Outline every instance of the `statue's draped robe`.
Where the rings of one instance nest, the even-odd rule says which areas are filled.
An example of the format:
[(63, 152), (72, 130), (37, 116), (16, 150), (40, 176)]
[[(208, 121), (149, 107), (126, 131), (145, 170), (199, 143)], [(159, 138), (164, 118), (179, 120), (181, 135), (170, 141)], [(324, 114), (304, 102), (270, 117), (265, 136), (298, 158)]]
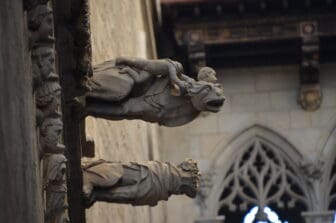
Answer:
[[(149, 161), (143, 164), (139, 163), (134, 163), (122, 164), (118, 162), (98, 162), (97, 165), (92, 164), (88, 167), (84, 167), (85, 172), (89, 173), (89, 177), (95, 177), (94, 181), (97, 184), (93, 186), (101, 189), (98, 190), (94, 190), (93, 194), (97, 200), (114, 202), (129, 203), (133, 205), (146, 205), (155, 206), (161, 200), (168, 200), (168, 198), (173, 192), (175, 193), (179, 190), (180, 182), (180, 176), (177, 168), (168, 163), (164, 163), (155, 161)], [(123, 186), (122, 182), (124, 178), (135, 180), (131, 185)], [(129, 174), (128, 176), (124, 174)]]

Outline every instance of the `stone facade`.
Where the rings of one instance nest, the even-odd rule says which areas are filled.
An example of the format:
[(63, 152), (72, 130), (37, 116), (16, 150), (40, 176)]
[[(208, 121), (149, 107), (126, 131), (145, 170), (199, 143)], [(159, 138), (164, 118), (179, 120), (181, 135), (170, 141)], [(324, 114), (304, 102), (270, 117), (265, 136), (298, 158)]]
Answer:
[[(205, 198), (208, 206), (200, 208), (192, 208), (192, 201), (182, 198), (177, 198), (167, 204), (167, 222), (180, 222), (183, 218), (185, 222), (191, 223), (201, 215), (206, 218), (213, 217), (218, 210), (211, 206), (220, 198), (213, 195), (215, 187), (222, 184), (221, 176), (234, 162), (235, 155), (237, 149), (232, 143), (238, 140), (247, 132), (252, 129), (264, 129), (266, 133), (251, 133), (260, 135), (266, 139), (268, 132), (272, 132), (282, 138), (283, 142), (289, 143), (291, 149), (285, 152), (293, 157), (294, 152), (299, 154), (297, 162), (318, 162), (321, 158), (329, 167), (334, 160), (334, 153), (331, 148), (335, 146), (332, 134), (336, 121), (336, 80), (333, 74), (336, 68), (336, 64), (322, 64), (320, 73), (323, 101), (320, 109), (314, 112), (305, 112), (298, 104), (296, 100), (299, 87), (299, 66), (278, 66), (247, 68), (225, 69), (217, 71), (220, 81), (224, 86), (226, 102), (221, 112), (216, 115), (204, 115), (188, 125), (178, 128), (160, 128), (161, 159), (172, 161), (178, 161), (180, 156), (187, 156), (200, 161), (200, 168), (205, 173), (216, 171), (212, 179), (214, 187), (210, 188), (207, 195), (211, 197)], [(273, 143), (278, 144), (277, 139), (273, 138)], [(198, 207), (195, 201), (193, 207)], [(225, 188), (217, 188), (221, 191)], [(178, 150), (171, 149), (178, 148)]]
[[(151, 27), (147, 21), (146, 4), (150, 1), (133, 1), (125, 0), (117, 1), (91, 0), (90, 5), (92, 42), (93, 64), (98, 64), (108, 60), (114, 59), (119, 56), (129, 56), (147, 58), (151, 58), (155, 57), (155, 50), (152, 45), (150, 31)], [(89, 117), (86, 121), (86, 131), (87, 135), (93, 138), (95, 143), (95, 159), (102, 159), (114, 161), (138, 161), (158, 159), (157, 132), (157, 126), (146, 123), (142, 121), (108, 121)], [(86, 211), (87, 223), (96, 222), (107, 223), (112, 221), (129, 223), (134, 222), (147, 222), (151, 219), (155, 222), (164, 222), (163, 217), (163, 203), (154, 208), (144, 207), (133, 207), (129, 205), (109, 204), (101, 202), (96, 204), (91, 208)]]

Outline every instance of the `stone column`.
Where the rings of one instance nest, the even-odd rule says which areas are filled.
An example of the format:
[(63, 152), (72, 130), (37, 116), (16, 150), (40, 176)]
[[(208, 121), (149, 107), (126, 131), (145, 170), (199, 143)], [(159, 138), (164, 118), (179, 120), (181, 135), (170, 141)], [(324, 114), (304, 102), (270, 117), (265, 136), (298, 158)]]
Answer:
[(333, 223), (334, 218), (335, 214), (335, 212), (333, 211), (320, 211), (316, 212), (303, 212), (302, 215), (305, 220), (306, 223)]
[(218, 217), (208, 218), (202, 218), (195, 221), (195, 223), (224, 223), (225, 217), (226, 216), (216, 216)]
[(32, 82), (32, 77), (29, 64), (30, 58), (28, 51), (28, 38), (27, 23), (23, 9), (23, 0), (1, 0), (0, 7), (0, 149), (1, 153), (0, 158), (0, 222), (23, 223), (42, 223), (43, 213), (40, 173), (39, 169), (40, 165), (36, 143), (35, 118), (35, 106), (33, 97)]

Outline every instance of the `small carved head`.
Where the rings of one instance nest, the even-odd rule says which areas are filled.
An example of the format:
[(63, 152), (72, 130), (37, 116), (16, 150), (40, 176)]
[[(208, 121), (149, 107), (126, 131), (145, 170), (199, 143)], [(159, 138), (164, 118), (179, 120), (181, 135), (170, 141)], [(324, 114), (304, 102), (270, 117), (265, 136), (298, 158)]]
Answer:
[(34, 48), (32, 52), (32, 68), (34, 77), (34, 81), (37, 85), (42, 81), (48, 80), (49, 79), (53, 79), (53, 81), (56, 77), (54, 74), (55, 71), (54, 66), (55, 60), (54, 53), (54, 49), (48, 46), (39, 46), (41, 47)]
[(48, 156), (47, 156), (44, 163), (44, 176), (48, 176), (44, 179), (44, 184), (46, 188), (51, 182), (58, 183), (62, 183), (66, 181), (66, 165), (67, 161), (66, 157), (62, 154), (53, 154)]
[(60, 118), (48, 118), (46, 119), (45, 119), (40, 128), (41, 138), (41, 145), (44, 151), (48, 152), (49, 151), (57, 150), (59, 142), (63, 127), (63, 124)]
[(198, 81), (203, 81), (211, 83), (215, 83), (217, 82), (216, 71), (210, 67), (203, 67), (199, 70), (198, 75)]
[(225, 100), (223, 89), (222, 85), (217, 83), (216, 84), (210, 83), (203, 81), (199, 81), (189, 90), (189, 94), (191, 97), (191, 101), (196, 110), (201, 111), (218, 112), (223, 105)]
[(35, 8), (29, 11), (29, 18), (28, 25), (29, 29), (33, 32), (34, 36), (34, 42), (38, 42), (42, 40), (50, 40), (52, 39), (53, 29), (53, 23), (52, 10), (46, 5), (37, 5)]
[(307, 85), (301, 86), (298, 101), (302, 108), (308, 111), (313, 111), (317, 110), (321, 106), (322, 98), (322, 93), (319, 85), (318, 84), (314, 84), (312, 85)]
[(196, 197), (197, 192), (199, 185), (200, 177), (200, 173), (197, 164), (197, 162), (191, 159), (186, 159), (186, 160), (177, 166), (182, 170), (181, 173), (181, 184), (179, 189), (181, 193), (193, 198)]

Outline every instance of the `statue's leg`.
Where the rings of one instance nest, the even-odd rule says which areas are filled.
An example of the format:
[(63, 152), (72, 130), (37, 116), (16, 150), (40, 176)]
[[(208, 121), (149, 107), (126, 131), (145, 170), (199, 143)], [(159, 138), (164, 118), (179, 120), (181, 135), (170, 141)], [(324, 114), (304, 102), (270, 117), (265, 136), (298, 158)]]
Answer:
[(147, 65), (149, 61), (149, 60), (138, 58), (132, 58), (118, 57), (115, 62), (117, 66), (123, 65), (124, 66), (128, 66), (143, 70)]
[(125, 103), (111, 103), (103, 102), (91, 101), (93, 102), (88, 101), (86, 104), (85, 111), (85, 116), (92, 116), (100, 118), (102, 118), (110, 120), (119, 120), (123, 119), (127, 112), (125, 108)]

